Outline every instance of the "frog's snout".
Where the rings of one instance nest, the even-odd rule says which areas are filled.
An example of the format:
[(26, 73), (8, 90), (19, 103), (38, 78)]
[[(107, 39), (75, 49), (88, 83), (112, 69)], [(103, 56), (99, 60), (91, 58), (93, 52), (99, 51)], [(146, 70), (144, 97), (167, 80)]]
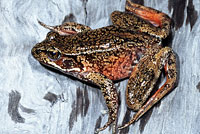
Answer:
[(40, 43), (36, 44), (32, 49), (31, 52), (34, 58), (38, 59), (40, 56), (42, 52), (42, 48)]

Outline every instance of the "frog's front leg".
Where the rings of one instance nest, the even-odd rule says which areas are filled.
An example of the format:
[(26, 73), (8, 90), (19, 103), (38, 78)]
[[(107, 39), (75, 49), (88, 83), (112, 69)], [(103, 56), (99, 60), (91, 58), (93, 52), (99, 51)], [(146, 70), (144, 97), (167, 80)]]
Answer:
[(96, 130), (97, 133), (105, 129), (111, 124), (114, 122), (115, 122), (113, 127), (115, 132), (116, 124), (117, 117), (118, 109), (118, 98), (117, 91), (115, 87), (113, 82), (105, 76), (99, 73), (94, 72), (91, 72), (84, 74), (84, 78), (99, 86), (101, 90), (107, 105), (109, 112), (109, 117), (107, 122), (103, 127)]
[(61, 25), (54, 26), (50, 26), (45, 24), (42, 22), (38, 20), (38, 23), (44, 27), (55, 32), (56, 32), (61, 35), (69, 35), (74, 34), (85, 31), (90, 30), (91, 30), (91, 28), (87, 26), (73, 22), (66, 22)]
[[(130, 108), (134, 110), (139, 110), (128, 123), (118, 128), (122, 129), (128, 126), (139, 119), (143, 114), (147, 112), (150, 108), (162, 98), (170, 91), (174, 88), (177, 80), (176, 61), (175, 55), (170, 47), (162, 48), (159, 52), (156, 48), (156, 51), (149, 55), (150, 54), (148, 54), (141, 59), (137, 66), (134, 67), (133, 71), (129, 80), (126, 92), (126, 97), (127, 103)], [(161, 70), (164, 67), (166, 77), (166, 81), (156, 92), (153, 96), (149, 98), (147, 102), (146, 101), (156, 82), (160, 75), (161, 71)], [(154, 49), (151, 50), (154, 51)]]

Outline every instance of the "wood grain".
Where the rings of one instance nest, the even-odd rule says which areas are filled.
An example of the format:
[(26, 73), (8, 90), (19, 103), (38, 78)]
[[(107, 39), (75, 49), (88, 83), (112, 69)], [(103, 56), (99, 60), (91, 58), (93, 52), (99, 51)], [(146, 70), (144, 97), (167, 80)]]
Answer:
[[(30, 52), (33, 46), (44, 39), (48, 30), (43, 28), (37, 23), (37, 19), (50, 25), (55, 25), (60, 24), (64, 21), (75, 21), (79, 23), (85, 24), (93, 28), (99, 28), (111, 24), (109, 17), (112, 11), (117, 10), (124, 11), (125, 0), (106, 0), (102, 1), (94, 0), (47, 0), (39, 1), (28, 0), (24, 1), (18, 0), (1, 0), (0, 3), (0, 32), (0, 98), (0, 134), (42, 134), (93, 134), (95, 129), (101, 126), (107, 121), (107, 114), (103, 114), (107, 109), (100, 91), (97, 87), (82, 82), (57, 72), (54, 72), (43, 67), (33, 58)], [(200, 122), (200, 57), (200, 21), (199, 17), (200, 9), (200, 1), (198, 0), (139, 0), (134, 1), (154, 8), (163, 11), (173, 18), (174, 24), (171, 35), (163, 44), (171, 46), (177, 54), (179, 59), (179, 82), (177, 88), (170, 93), (138, 121), (134, 124), (119, 133), (124, 134), (128, 133), (141, 134), (200, 134), (200, 130), (199, 126)], [(134, 112), (126, 108), (125, 99), (125, 91), (127, 80), (123, 80), (116, 84), (120, 97), (120, 107), (118, 123), (119, 125), (126, 122), (131, 119)], [(110, 127), (101, 133), (112, 133)]]

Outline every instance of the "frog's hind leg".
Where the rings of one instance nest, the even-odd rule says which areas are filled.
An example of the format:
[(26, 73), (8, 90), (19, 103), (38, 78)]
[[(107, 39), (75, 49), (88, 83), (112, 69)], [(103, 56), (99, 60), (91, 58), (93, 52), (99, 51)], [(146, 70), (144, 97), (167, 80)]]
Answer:
[[(126, 97), (127, 103), (130, 108), (138, 111), (129, 122), (118, 128), (122, 129), (128, 126), (139, 119), (143, 114), (147, 112), (150, 108), (162, 98), (170, 91), (174, 88), (177, 80), (176, 62), (175, 55), (170, 47), (162, 48), (158, 53), (157, 51), (155, 55), (149, 56), (144, 56), (140, 61), (137, 66), (136, 65), (134, 69), (129, 80), (126, 92)], [(166, 78), (166, 82), (157, 90), (155, 94), (151, 96), (147, 101), (147, 99), (155, 84), (160, 75), (161, 69), (164, 67)]]
[(103, 127), (96, 130), (96, 134), (97, 133), (105, 129), (110, 125), (113, 123), (113, 133), (115, 133), (117, 119), (118, 107), (118, 98), (117, 91), (115, 87), (113, 82), (105, 76), (99, 73), (95, 72), (90, 72), (86, 74), (85, 73), (84, 77), (91, 82), (99, 86), (101, 90), (107, 105), (109, 112), (109, 117), (107, 122)]
[(77, 33), (89, 30), (91, 30), (91, 28), (87, 26), (73, 22), (65, 22), (64, 24), (55, 26), (51, 26), (47, 25), (42, 22), (38, 20), (38, 23), (44, 27), (55, 32), (59, 33), (61, 35), (66, 35), (77, 34)]
[(126, 7), (125, 5), (126, 12), (124, 12), (114, 11), (111, 15), (112, 22), (116, 25), (126, 28), (130, 30), (135, 30), (148, 33), (149, 34), (160, 37), (161, 38), (165, 38), (169, 35), (171, 23), (171, 20), (169, 16), (157, 10), (137, 4), (134, 3), (130, 1), (132, 0), (127, 0), (126, 3)]

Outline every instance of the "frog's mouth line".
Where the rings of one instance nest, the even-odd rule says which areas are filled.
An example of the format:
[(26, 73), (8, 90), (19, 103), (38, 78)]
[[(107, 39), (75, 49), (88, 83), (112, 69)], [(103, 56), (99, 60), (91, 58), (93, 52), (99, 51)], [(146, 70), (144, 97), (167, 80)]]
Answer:
[(79, 72), (73, 71), (69, 72), (59, 68), (57, 68), (54, 66), (53, 65), (41, 62), (39, 62), (41, 65), (49, 70), (59, 74), (61, 75), (65, 75), (72, 76), (72, 79), (74, 77), (78, 77), (79, 78), (80, 77), (79, 74), (80, 76)]

